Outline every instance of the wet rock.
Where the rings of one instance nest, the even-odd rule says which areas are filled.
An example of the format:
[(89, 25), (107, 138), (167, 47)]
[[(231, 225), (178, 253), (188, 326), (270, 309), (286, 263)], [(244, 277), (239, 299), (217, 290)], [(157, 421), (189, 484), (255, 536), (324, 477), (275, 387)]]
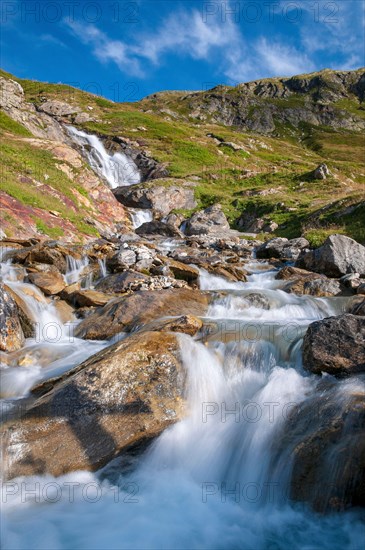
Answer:
[(325, 297), (341, 295), (343, 294), (343, 288), (340, 281), (334, 279), (322, 278), (317, 277), (310, 280), (304, 282), (303, 289), (303, 294), (306, 294), (319, 297)]
[(303, 365), (305, 369), (315, 374), (319, 374), (323, 372), (340, 377), (365, 372), (365, 317), (349, 314), (345, 314), (337, 317), (330, 317), (310, 324), (304, 337), (303, 344)]
[(53, 265), (62, 273), (66, 272), (67, 265), (65, 255), (66, 257), (67, 252), (62, 250), (56, 246), (54, 247), (47, 245), (40, 244), (31, 249), (26, 259), (26, 264), (32, 264), (33, 262)]
[(95, 312), (77, 326), (75, 330), (75, 336), (90, 339), (108, 339), (122, 331), (129, 331), (136, 327), (158, 318), (168, 316), (178, 316), (190, 314), (201, 317), (207, 311), (210, 294), (186, 288), (181, 289), (154, 291), (138, 291), (128, 297), (117, 298)]
[(252, 306), (256, 308), (267, 310), (271, 309), (271, 305), (269, 300), (267, 296), (263, 294), (259, 293), (250, 293), (244, 296), (244, 298), (249, 302), (250, 306)]
[(155, 220), (150, 222), (146, 222), (136, 229), (135, 232), (139, 235), (159, 235), (171, 238), (182, 238), (182, 233), (177, 228), (160, 221)]
[(109, 301), (115, 297), (96, 290), (78, 290), (73, 295), (73, 301), (77, 307), (82, 307), (103, 306), (109, 302)]
[(136, 208), (146, 208), (153, 209), (160, 217), (167, 216), (173, 209), (179, 209), (190, 210), (195, 208), (197, 204), (194, 195), (194, 183), (181, 181), (178, 185), (159, 185), (156, 179), (152, 184), (142, 184), (118, 188), (112, 191), (119, 202), (126, 206)]
[(179, 346), (176, 336), (170, 333), (146, 332), (136, 334), (100, 352), (58, 379), (46, 381), (34, 389), (34, 395), (40, 396), (19, 421), (8, 421), (2, 429), (3, 439), (6, 443), (5, 470), (7, 479), (19, 476), (46, 473), (57, 476), (76, 470), (96, 470), (134, 445), (149, 441), (156, 437), (167, 427), (181, 418), (184, 413), (183, 393), (185, 380), (185, 371), (181, 364)]
[(315, 273), (302, 269), (290, 266), (286, 266), (277, 273), (276, 278), (278, 280), (286, 280), (289, 282), (281, 289), (288, 293), (305, 294), (321, 297), (341, 295), (347, 292), (348, 293), (347, 289), (337, 280), (329, 279), (323, 275), (319, 275)]
[(74, 320), (74, 311), (73, 307), (69, 305), (66, 301), (62, 300), (54, 300), (54, 305), (56, 309), (60, 319), (62, 323), (65, 323), (70, 322)]
[(363, 316), (365, 317), (365, 299), (362, 300), (356, 303), (352, 307), (349, 312), (350, 313), (354, 315), (358, 315)]
[(123, 271), (134, 265), (137, 261), (137, 256), (134, 250), (127, 247), (120, 250), (114, 254), (111, 258), (107, 258), (106, 265), (107, 269), (114, 273), (114, 272), (118, 272)]
[(4, 287), (0, 282), (0, 351), (10, 352), (15, 351), (21, 348), (24, 342), (24, 336), (20, 321), (18, 314), (18, 309), (16, 303), (8, 291)]
[(150, 279), (147, 275), (133, 271), (128, 270), (121, 273), (117, 273), (108, 276), (102, 279), (95, 287), (95, 289), (101, 292), (116, 294), (120, 293), (124, 293), (129, 290), (131, 284), (139, 282), (146, 282)]
[(365, 283), (361, 283), (357, 288), (357, 294), (363, 295), (364, 293), (365, 295)]
[(302, 250), (309, 246), (309, 242), (303, 238), (298, 238), (289, 240), (285, 238), (281, 238), (277, 238), (271, 239), (257, 248), (256, 253), (257, 258), (262, 259), (279, 258), (289, 260), (298, 258)]
[(39, 272), (37, 273), (29, 273), (28, 277), (31, 283), (37, 286), (44, 294), (49, 295), (53, 295), (58, 294), (65, 288), (66, 284), (62, 275), (58, 272)]
[(199, 318), (192, 315), (185, 315), (172, 319), (164, 320), (160, 320), (149, 323), (146, 327), (147, 330), (150, 330), (162, 332), (178, 332), (190, 335), (191, 336), (195, 336), (202, 327), (204, 323)]
[(207, 234), (230, 229), (228, 221), (221, 209), (221, 206), (217, 204), (209, 207), (202, 211), (197, 212), (186, 222), (185, 231), (186, 235), (196, 235)]
[(322, 246), (305, 254), (297, 260), (296, 266), (320, 273), (323, 273), (330, 277), (339, 277), (351, 273), (357, 273), (361, 276), (365, 276), (365, 247), (348, 237), (336, 234), (328, 237)]
[(170, 271), (172, 272), (176, 279), (181, 279), (186, 281), (189, 283), (196, 283), (198, 279), (199, 275), (199, 270), (196, 268), (175, 260), (168, 259), (168, 266)]
[(168, 225), (173, 227), (179, 230), (181, 225), (185, 219), (183, 215), (175, 213), (171, 213), (162, 220)]
[(281, 457), (283, 452), (293, 460), (289, 489), (291, 499), (308, 503), (318, 512), (327, 513), (342, 511), (352, 507), (365, 505), (365, 406), (364, 394), (356, 389), (337, 387), (337, 385), (322, 392), (294, 408), (277, 440)]

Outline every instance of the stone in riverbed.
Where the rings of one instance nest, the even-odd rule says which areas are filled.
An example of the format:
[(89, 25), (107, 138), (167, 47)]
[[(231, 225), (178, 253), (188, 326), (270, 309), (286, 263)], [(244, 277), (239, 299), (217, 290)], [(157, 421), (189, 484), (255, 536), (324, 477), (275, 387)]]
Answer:
[(116, 294), (121, 293), (125, 293), (129, 289), (131, 284), (134, 284), (140, 282), (147, 282), (150, 278), (145, 274), (129, 270), (127, 270), (122, 273), (117, 273), (109, 275), (104, 278), (96, 285), (95, 289), (101, 292)]
[(185, 228), (185, 235), (202, 235), (216, 232), (223, 232), (230, 229), (228, 221), (221, 209), (220, 205), (216, 204), (216, 205), (211, 206), (202, 211), (196, 212), (191, 218), (187, 220)]
[(337, 317), (330, 317), (310, 324), (304, 337), (303, 344), (303, 367), (307, 370), (315, 374), (320, 374), (322, 371), (335, 376), (341, 377), (365, 372), (365, 317), (349, 314), (345, 314)]
[(320, 297), (334, 296), (343, 294), (346, 289), (338, 280), (329, 279), (325, 276), (292, 266), (286, 266), (279, 271), (276, 276), (276, 280), (286, 280), (289, 282), (281, 289), (288, 293), (305, 294)]
[[(337, 387), (337, 383), (333, 388), (326, 389), (292, 409), (282, 431), (276, 439), (276, 445), (280, 450), (277, 456), (285, 456), (293, 460), (289, 488), (289, 495), (292, 500), (309, 503), (319, 513), (328, 513), (342, 511), (354, 506), (365, 506), (365, 397), (362, 389)], [(285, 468), (289, 459), (285, 459)], [(280, 471), (276, 474), (280, 479)]]
[(296, 263), (296, 267), (304, 268), (319, 273), (323, 273), (330, 277), (339, 277), (351, 273), (358, 273), (361, 277), (365, 276), (365, 247), (350, 238), (343, 235), (336, 234), (328, 237), (322, 246), (314, 250), (307, 253), (298, 259)]
[(307, 248), (309, 246), (309, 242), (305, 239), (301, 237), (299, 238), (289, 240), (285, 238), (276, 237), (276, 238), (268, 240), (257, 248), (256, 253), (257, 258), (264, 259), (276, 258), (290, 260), (296, 260), (299, 256), (302, 250)]
[(175, 335), (164, 332), (142, 332), (134, 335), (96, 354), (70, 372), (57, 379), (47, 381), (34, 389), (34, 394), (40, 396), (19, 420), (9, 420), (2, 428), (2, 441), (7, 444), (4, 457), (5, 475), (7, 479), (19, 476), (47, 473), (56, 476), (77, 470), (97, 470), (132, 446), (138, 446), (156, 437), (167, 427), (181, 418), (184, 413), (184, 399), (185, 371), (181, 364), (179, 344)]
[(21, 348), (24, 342), (24, 336), (20, 321), (18, 314), (18, 309), (14, 300), (1, 283), (0, 284), (0, 351), (10, 352), (15, 351)]
[(199, 318), (192, 315), (184, 315), (179, 317), (171, 319), (154, 321), (146, 326), (146, 330), (150, 330), (162, 332), (178, 332), (190, 335), (191, 336), (195, 336), (202, 327), (204, 323)]
[(164, 236), (170, 238), (181, 238), (182, 234), (180, 230), (173, 226), (158, 220), (153, 221), (144, 223), (134, 231), (139, 235), (157, 235)]
[(77, 307), (82, 307), (103, 306), (115, 297), (96, 290), (92, 290), (86, 289), (88, 290), (82, 290), (76, 291), (73, 295), (73, 301)]
[(58, 272), (39, 272), (37, 273), (29, 273), (28, 277), (31, 283), (38, 287), (44, 294), (49, 295), (53, 295), (58, 294), (65, 288), (66, 284), (62, 275)]
[(107, 339), (121, 332), (127, 332), (150, 321), (167, 316), (178, 316), (190, 314), (200, 317), (206, 313), (209, 303), (209, 294), (200, 291), (187, 288), (177, 288), (172, 290), (148, 291), (138, 291), (128, 296), (114, 299), (105, 306), (99, 309), (90, 315), (75, 328), (75, 336), (87, 339)]

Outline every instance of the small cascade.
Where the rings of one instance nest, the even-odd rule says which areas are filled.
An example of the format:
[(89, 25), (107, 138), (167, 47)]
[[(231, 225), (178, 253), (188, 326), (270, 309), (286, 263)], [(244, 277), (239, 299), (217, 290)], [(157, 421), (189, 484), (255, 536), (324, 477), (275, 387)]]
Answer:
[(98, 261), (99, 268), (100, 278), (102, 278), (106, 277), (108, 273), (107, 270), (106, 263), (106, 259), (105, 257), (103, 258), (99, 258)]
[[(0, 279), (18, 298), (26, 315), (34, 324), (34, 333), (32, 337), (26, 339), (24, 347), (18, 351), (4, 354), (0, 358), (1, 367), (0, 372), (0, 399), (6, 399), (25, 396), (36, 382), (60, 374), (78, 364), (107, 345), (107, 342), (91, 342), (78, 339), (73, 336), (73, 329), (77, 323), (76, 318), (73, 322), (63, 323), (54, 302), (45, 296), (35, 285), (23, 281), (26, 275), (25, 269), (13, 266), (10, 260), (6, 260), (0, 264)], [(68, 274), (73, 282), (77, 281), (79, 275), (88, 263), (85, 259), (77, 260), (68, 256)], [(2, 249), (2, 256), (6, 258), (6, 254)]]
[(106, 180), (111, 189), (121, 186), (126, 186), (139, 183), (141, 179), (139, 171), (134, 161), (122, 153), (118, 152), (110, 155), (106, 150), (101, 140), (96, 136), (79, 130), (71, 126), (67, 127), (70, 136), (81, 148), (91, 167), (97, 174)]
[(66, 258), (67, 266), (66, 270), (65, 279), (68, 285), (78, 282), (81, 278), (84, 283), (84, 287), (89, 288), (91, 282), (88, 280), (89, 274), (86, 277), (82, 278), (82, 274), (85, 269), (89, 264), (89, 260), (87, 256), (84, 256), (80, 258), (75, 258), (71, 255), (67, 255)]
[(136, 229), (145, 223), (150, 222), (153, 220), (153, 215), (152, 210), (148, 209), (136, 209), (130, 208), (128, 209), (131, 215), (134, 230), (135, 229)]

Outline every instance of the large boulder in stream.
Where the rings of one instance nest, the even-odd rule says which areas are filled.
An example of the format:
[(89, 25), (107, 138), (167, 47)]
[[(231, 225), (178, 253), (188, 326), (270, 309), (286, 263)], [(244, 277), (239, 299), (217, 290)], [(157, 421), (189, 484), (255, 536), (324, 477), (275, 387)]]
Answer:
[(353, 293), (344, 287), (339, 280), (334, 279), (330, 279), (323, 275), (295, 267), (289, 266), (285, 266), (276, 274), (276, 279), (279, 280), (287, 281), (282, 288), (285, 292), (299, 294), (305, 294), (320, 297), (336, 296), (344, 293), (351, 294)]
[(202, 235), (217, 232), (222, 236), (222, 232), (229, 230), (230, 228), (228, 221), (219, 204), (216, 204), (205, 209), (205, 210), (197, 212), (186, 222), (185, 231), (186, 235)]
[(276, 237), (267, 241), (258, 247), (256, 251), (256, 257), (260, 259), (265, 259), (276, 258), (286, 260), (296, 260), (304, 249), (309, 248), (309, 243), (306, 239), (301, 237), (289, 240), (285, 238)]
[(57, 476), (76, 470), (97, 470), (111, 460), (122, 453), (142, 448), (171, 424), (179, 420), (184, 412), (184, 399), (185, 371), (181, 364), (179, 343), (175, 334), (164, 332), (142, 332), (134, 335), (96, 354), (77, 367), (59, 378), (47, 381), (35, 388), (33, 394), (39, 396), (21, 418), (8, 420), (2, 428), (2, 440), (4, 447), (5, 476), (9, 479), (19, 476), (48, 473)]
[(318, 374), (325, 372), (340, 377), (365, 372), (365, 317), (351, 314), (346, 314), (336, 317), (330, 317), (310, 324), (305, 335), (303, 342), (303, 365), (305, 369), (313, 373)]
[(365, 276), (365, 247), (352, 239), (343, 235), (336, 234), (328, 237), (322, 246), (312, 251), (308, 252), (298, 259), (296, 265), (298, 267), (325, 274), (330, 277), (340, 277), (347, 274), (356, 273), (361, 276)]
[(119, 202), (128, 207), (147, 209), (153, 209), (157, 215), (162, 217), (168, 215), (172, 210), (177, 209), (190, 210), (195, 208), (197, 204), (194, 195), (194, 183), (181, 181), (180, 180), (179, 185), (165, 185), (170, 181), (172, 184), (174, 180), (164, 179), (159, 186), (157, 179), (152, 183), (146, 183), (130, 186), (119, 187), (113, 190), (114, 195)]
[(0, 351), (10, 352), (15, 351), (21, 348), (24, 342), (24, 336), (20, 320), (18, 314), (18, 308), (12, 296), (4, 287), (0, 282)]
[(75, 329), (75, 335), (81, 338), (99, 340), (107, 339), (121, 332), (127, 332), (150, 321), (163, 317), (187, 315), (203, 316), (207, 312), (209, 301), (209, 293), (187, 288), (176, 288), (171, 290), (149, 291), (138, 291), (128, 296), (114, 299), (102, 308), (100, 308), (83, 320)]
[(323, 380), (314, 396), (293, 408), (275, 444), (278, 451), (277, 477), (280, 478), (283, 469), (287, 470), (291, 462), (291, 475), (288, 495), (290, 499), (308, 503), (318, 512), (325, 513), (344, 510), (356, 506), (365, 506), (365, 401), (364, 386), (360, 383), (349, 384), (348, 381), (328, 387), (328, 381)]

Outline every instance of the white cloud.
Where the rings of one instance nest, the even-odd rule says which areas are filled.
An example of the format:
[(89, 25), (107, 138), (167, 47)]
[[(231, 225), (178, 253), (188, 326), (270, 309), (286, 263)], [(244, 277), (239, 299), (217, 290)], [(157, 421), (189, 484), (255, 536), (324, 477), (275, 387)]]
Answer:
[[(164, 56), (170, 53), (208, 62), (215, 66), (215, 70), (229, 78), (232, 83), (269, 76), (289, 76), (322, 68), (314, 60), (318, 51), (333, 48), (334, 53), (343, 52), (349, 69), (357, 65), (360, 58), (356, 41), (359, 32), (351, 33), (350, 23), (351, 19), (346, 15), (335, 24), (327, 22), (315, 23), (311, 19), (315, 16), (309, 11), (308, 3), (299, 0), (295, 3), (282, 2), (276, 11), (284, 5), (302, 5), (303, 15), (297, 26), (297, 35), (301, 42), (300, 49), (291, 45), (288, 39), (285, 43), (276, 36), (271, 39), (262, 36), (249, 40), (244, 37), (238, 24), (228, 17), (223, 23), (218, 16), (209, 18), (208, 22), (204, 21), (199, 11), (185, 9), (172, 12), (154, 32), (137, 33), (129, 42), (109, 38), (106, 34), (93, 25), (87, 25), (76, 22), (67, 23), (72, 32), (84, 43), (90, 45), (94, 56), (101, 62), (114, 62), (120, 70), (138, 78), (146, 77), (152, 66), (158, 67), (164, 64)], [(320, 9), (326, 9), (321, 0)], [(350, 4), (358, 4), (350, 0)]]

